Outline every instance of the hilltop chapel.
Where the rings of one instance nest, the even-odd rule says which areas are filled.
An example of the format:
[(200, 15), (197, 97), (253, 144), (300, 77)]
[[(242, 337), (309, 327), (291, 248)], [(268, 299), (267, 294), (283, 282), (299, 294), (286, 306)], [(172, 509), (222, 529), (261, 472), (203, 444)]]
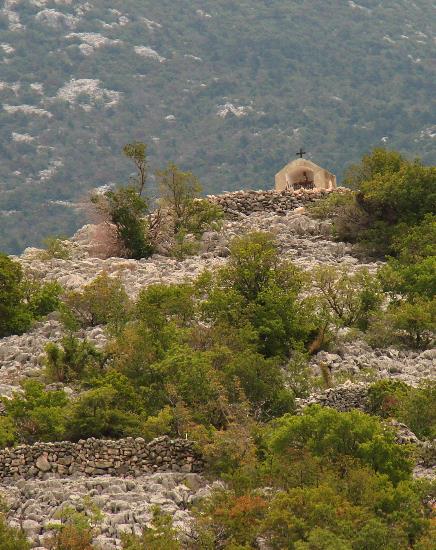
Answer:
[(311, 161), (303, 158), (304, 152), (302, 148), (297, 154), (300, 158), (289, 163), (275, 175), (275, 187), (276, 191), (282, 191), (287, 190), (292, 191), (302, 189), (325, 189), (327, 190), (336, 189), (337, 185), (336, 180), (336, 176), (325, 169), (317, 165)]

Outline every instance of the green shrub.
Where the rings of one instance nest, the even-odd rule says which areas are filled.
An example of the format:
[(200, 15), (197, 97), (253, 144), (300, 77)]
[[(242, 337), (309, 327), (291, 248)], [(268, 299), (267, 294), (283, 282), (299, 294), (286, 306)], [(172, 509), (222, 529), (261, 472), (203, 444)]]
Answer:
[(64, 298), (63, 316), (64, 321), (68, 328), (75, 329), (79, 327), (84, 327), (95, 326), (103, 324), (108, 325), (110, 329), (119, 332), (126, 322), (128, 315), (130, 302), (124, 287), (120, 279), (110, 277), (105, 271), (90, 283), (84, 286), (81, 291), (71, 291), (66, 294)]
[(409, 162), (398, 153), (379, 148), (364, 156), (360, 164), (352, 166), (344, 180), (344, 184), (357, 190), (343, 198), (329, 198), (313, 207), (315, 215), (332, 217), (336, 234), (339, 239), (358, 243), (365, 251), (379, 255), (398, 255), (397, 244), (398, 235), (407, 234), (408, 229), (421, 223), (427, 215), (435, 211), (436, 199), (436, 168), (423, 166), (419, 161)]
[(380, 312), (372, 321), (367, 336), (368, 342), (375, 347), (385, 347), (389, 345), (394, 345), (402, 347), (417, 349), (425, 349), (431, 346), (434, 340), (436, 321), (436, 299), (428, 300), (422, 298), (418, 298), (412, 302), (400, 302), (396, 304), (392, 304), (385, 312)]
[(165, 169), (157, 173), (160, 192), (159, 206), (165, 210), (166, 222), (170, 226), (169, 230), (173, 235), (174, 243), (170, 252), (179, 260), (196, 252), (198, 248), (197, 240), (206, 230), (219, 228), (224, 214), (220, 208), (206, 200), (199, 199), (201, 188), (199, 180), (190, 172), (183, 172), (173, 163), (169, 163)]
[(58, 259), (68, 260), (71, 259), (71, 252), (66, 242), (66, 238), (62, 237), (46, 237), (43, 242), (46, 248), (41, 254), (41, 257), (43, 260)]
[(148, 227), (145, 216), (148, 211), (148, 203), (146, 199), (142, 198), (134, 187), (125, 187), (112, 191), (108, 191), (102, 195), (95, 195), (90, 199), (105, 219), (116, 226), (118, 236), (124, 247), (127, 257), (135, 259), (147, 258), (152, 255), (154, 251), (154, 247), (148, 236)]
[(176, 531), (173, 527), (173, 521), (171, 515), (160, 510), (159, 507), (154, 507), (152, 510), (153, 515), (151, 527), (145, 527), (141, 536), (133, 535), (124, 535), (122, 538), (122, 546), (123, 550), (182, 550), (182, 543), (178, 540)]
[(403, 401), (407, 398), (411, 388), (401, 381), (388, 379), (378, 381), (370, 386), (368, 394), (368, 410), (371, 414), (375, 414), (384, 418), (388, 418), (393, 416), (397, 416)]
[(30, 550), (31, 546), (30, 542), (27, 539), (26, 535), (23, 531), (19, 529), (14, 527), (10, 527), (7, 522), (6, 518), (3, 513), (0, 516), (0, 548), (3, 550)]
[(19, 263), (12, 260), (7, 256), (0, 253), (0, 338), (13, 334), (20, 334), (30, 328), (32, 320), (32, 315), (27, 306), (24, 300), (23, 281), (23, 274), (22, 269)]
[(400, 404), (398, 416), (399, 420), (403, 422), (420, 438), (425, 438), (434, 439), (436, 436), (436, 382), (428, 380), (421, 383), (418, 388), (412, 388), (408, 393), (407, 398), (402, 400)]
[(23, 289), (27, 306), (32, 315), (35, 319), (39, 319), (60, 308), (61, 301), (62, 287), (56, 282), (41, 283), (39, 280), (28, 277), (23, 283)]
[(143, 408), (140, 396), (135, 387), (126, 377), (119, 373), (112, 371), (94, 380), (92, 388), (84, 392), (80, 396), (71, 406), (68, 411), (69, 415), (66, 427), (68, 436), (73, 440), (92, 437), (102, 437), (117, 438), (129, 435), (140, 436), (142, 423), (144, 419), (141, 415)]
[(367, 270), (361, 269), (350, 276), (345, 268), (339, 269), (328, 266), (322, 266), (315, 269), (313, 275), (313, 284), (320, 297), (320, 307), (328, 311), (329, 316), (336, 326), (355, 326), (363, 330), (367, 329), (371, 315), (379, 310), (383, 298), (379, 283), (376, 277), (371, 276)]
[(68, 413), (67, 409), (68, 399), (64, 391), (46, 391), (44, 384), (33, 380), (23, 382), (24, 395), (17, 394), (11, 399), (2, 399), (7, 416), (13, 424), (17, 440), (22, 443), (33, 443), (37, 441), (61, 441), (65, 434), (65, 424)]
[(407, 449), (394, 443), (394, 434), (385, 430), (380, 420), (356, 410), (345, 413), (341, 413), (333, 409), (311, 406), (303, 411), (302, 416), (294, 416), (286, 415), (273, 423), (269, 437), (269, 446), (273, 455), (281, 455), (289, 453), (293, 450), (306, 448), (310, 453), (328, 463), (340, 461), (348, 458), (358, 460), (372, 468), (376, 472), (385, 474), (395, 483), (410, 476), (411, 468)]
[(58, 382), (67, 383), (82, 380), (86, 372), (98, 368), (102, 361), (102, 355), (92, 344), (85, 340), (82, 341), (70, 334), (62, 339), (59, 345), (52, 343), (47, 344), (45, 350), (46, 356), (44, 362), (46, 370), (46, 376), (50, 382)]
[(75, 508), (68, 506), (64, 506), (54, 515), (54, 519), (60, 520), (61, 524), (54, 524), (52, 527), (53, 534), (51, 538), (48, 542), (49, 548), (53, 550), (94, 550), (95, 548), (92, 542), (96, 534), (95, 528), (102, 518), (99, 508), (89, 499), (85, 498), (83, 504), (84, 512), (78, 512)]

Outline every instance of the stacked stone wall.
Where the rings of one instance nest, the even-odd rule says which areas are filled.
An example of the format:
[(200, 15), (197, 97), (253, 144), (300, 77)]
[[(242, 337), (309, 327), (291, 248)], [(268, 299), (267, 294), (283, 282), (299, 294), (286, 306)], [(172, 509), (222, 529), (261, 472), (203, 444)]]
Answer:
[(210, 195), (207, 197), (209, 201), (220, 206), (228, 216), (243, 214), (248, 215), (254, 212), (275, 212), (279, 214), (285, 214), (287, 211), (302, 207), (322, 198), (332, 192), (348, 192), (344, 189), (340, 189), (335, 191), (325, 190), (313, 189), (314, 190), (285, 191), (277, 191), (273, 190), (265, 191), (255, 191), (249, 190), (243, 191), (239, 191), (217, 195)]
[(137, 476), (157, 472), (175, 472), (198, 473), (203, 470), (203, 461), (195, 450), (192, 442), (180, 439), (173, 440), (164, 436), (147, 443), (141, 438), (128, 438), (115, 441), (109, 440), (88, 439), (77, 442), (36, 443), (32, 445), (24, 445), (0, 451), (0, 481), (37, 478), (77, 476), (92, 476), (108, 474), (115, 476)]

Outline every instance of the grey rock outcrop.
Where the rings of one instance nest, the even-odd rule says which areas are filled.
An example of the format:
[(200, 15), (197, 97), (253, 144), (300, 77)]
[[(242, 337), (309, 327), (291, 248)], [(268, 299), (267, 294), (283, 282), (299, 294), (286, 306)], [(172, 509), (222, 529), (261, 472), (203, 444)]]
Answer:
[(166, 472), (132, 478), (115, 476), (84, 477), (38, 480), (40, 479), (22, 480), (13, 485), (3, 486), (2, 491), (10, 507), (9, 523), (14, 526), (24, 528), (31, 542), (32, 548), (43, 550), (49, 549), (49, 542), (52, 536), (52, 526), (60, 523), (59, 515), (67, 508), (83, 511), (88, 500), (100, 509), (102, 518), (96, 529), (94, 543), (96, 547), (106, 550), (115, 550), (121, 547), (121, 535), (125, 533), (140, 534), (144, 526), (151, 526), (153, 506), (159, 506), (163, 512), (170, 514), (181, 537), (189, 535), (192, 518), (188, 507), (216, 487), (223, 486), (219, 481), (210, 485), (200, 475), (192, 473), (170, 473)]

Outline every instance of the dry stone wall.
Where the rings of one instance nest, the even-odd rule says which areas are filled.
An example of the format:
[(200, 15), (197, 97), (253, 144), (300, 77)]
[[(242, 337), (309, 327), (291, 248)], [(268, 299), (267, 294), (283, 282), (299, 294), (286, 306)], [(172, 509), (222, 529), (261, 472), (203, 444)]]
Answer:
[(167, 435), (147, 443), (141, 438), (128, 438), (115, 441), (109, 440), (88, 439), (76, 442), (37, 443), (33, 445), (24, 445), (0, 451), (0, 479), (4, 482), (22, 479), (77, 476), (94, 476), (108, 474), (115, 476), (137, 476), (157, 472), (174, 472), (197, 473), (203, 471), (203, 461), (195, 450), (191, 441), (179, 439), (172, 440)]
[(247, 215), (257, 212), (274, 212), (280, 214), (284, 214), (288, 211), (303, 207), (323, 197), (332, 192), (348, 192), (344, 189), (339, 189), (334, 191), (314, 189), (312, 190), (288, 191), (277, 191), (273, 190), (263, 191), (256, 191), (248, 190), (226, 193), (218, 195), (211, 195), (207, 197), (209, 201), (220, 206), (227, 215), (229, 217), (237, 216), (241, 213)]
[(348, 381), (341, 385), (326, 389), (325, 391), (311, 395), (308, 399), (297, 399), (297, 405), (300, 410), (312, 404), (318, 404), (327, 407), (333, 408), (341, 412), (346, 412), (354, 409), (358, 409), (366, 412), (368, 407), (368, 398), (369, 384), (363, 383), (353, 383)]

